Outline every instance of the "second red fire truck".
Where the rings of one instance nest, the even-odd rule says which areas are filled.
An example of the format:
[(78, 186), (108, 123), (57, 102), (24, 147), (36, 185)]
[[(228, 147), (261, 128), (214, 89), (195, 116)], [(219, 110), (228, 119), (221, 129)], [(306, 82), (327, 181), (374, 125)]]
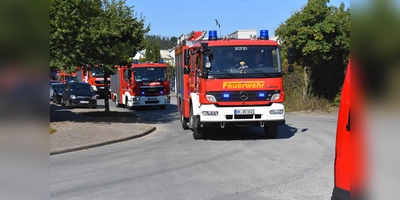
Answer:
[(204, 127), (216, 125), (222, 128), (229, 125), (238, 126), (263, 126), (266, 138), (276, 138), (278, 133), (278, 126), (285, 123), (283, 79), (280, 48), (276, 41), (269, 40), (268, 30), (261, 30), (259, 36), (254, 35), (246, 39), (242, 39), (227, 37), (217, 38), (217, 31), (209, 31), (208, 40), (204, 39), (207, 31), (194, 31), (190, 34), (181, 36), (175, 49), (176, 63), (176, 79), (177, 103), (183, 129), (192, 129), (195, 139), (204, 138)]
[(158, 63), (149, 62), (139, 63), (136, 59), (134, 63), (126, 66), (117, 66), (117, 72), (113, 75), (110, 76), (111, 84), (111, 99), (115, 102), (116, 106), (124, 106), (129, 109), (142, 106), (159, 106), (161, 109), (165, 109), (170, 103), (170, 84), (167, 65), (161, 61)]
[[(97, 95), (104, 95), (105, 93), (104, 70), (99, 67), (99, 66), (94, 65), (92, 66), (78, 66), (76, 70), (77, 77), (79, 81), (85, 82), (89, 83)], [(108, 88), (110, 88), (110, 77), (107, 77), (107, 80)]]

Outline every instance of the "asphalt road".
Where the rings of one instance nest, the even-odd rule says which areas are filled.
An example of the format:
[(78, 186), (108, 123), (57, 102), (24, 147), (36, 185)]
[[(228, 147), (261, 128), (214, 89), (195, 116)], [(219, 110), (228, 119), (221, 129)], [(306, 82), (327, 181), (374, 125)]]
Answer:
[[(157, 108), (130, 111), (145, 119), (152, 121), (157, 128), (155, 132), (141, 138), (102, 147), (81, 151), (57, 155), (50, 157), (50, 199), (187, 199), (219, 199), (223, 200), (240, 199), (295, 200), (316, 200), (329, 199), (333, 188), (333, 171), (335, 142), (336, 114), (286, 114), (286, 124), (279, 127), (278, 139), (269, 140), (263, 139), (263, 131), (261, 127), (228, 129), (218, 129), (211, 132), (212, 137), (207, 140), (194, 140), (191, 131), (182, 129), (179, 120), (176, 105), (170, 105), (165, 111)], [(118, 108), (110, 101), (111, 110), (127, 110), (124, 108)], [(99, 105), (103, 104), (104, 100), (100, 99)], [(177, 103), (174, 97), (172, 103)]]

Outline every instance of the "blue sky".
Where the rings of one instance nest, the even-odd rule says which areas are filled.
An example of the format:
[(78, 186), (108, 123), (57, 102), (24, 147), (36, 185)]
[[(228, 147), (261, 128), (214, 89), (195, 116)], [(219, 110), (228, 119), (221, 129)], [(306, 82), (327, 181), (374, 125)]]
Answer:
[[(274, 36), (274, 31), (278, 28), (280, 24), (286, 21), (295, 11), (299, 11), (307, 2), (307, 0), (217, 0), (201, 1), (179, 0), (126, 0), (127, 6), (134, 6), (133, 10), (139, 17), (141, 13), (144, 16), (146, 25), (150, 24), (150, 35), (156, 35), (172, 37), (173, 36), (178, 37), (182, 34), (187, 34), (194, 30), (217, 30), (219, 35), (227, 35), (239, 29), (256, 29), (258, 33), (262, 29), (268, 29), (270, 37)], [(350, 7), (350, 0), (330, 0), (329, 4), (338, 7), (342, 1), (346, 7)], [(220, 25), (220, 29), (216, 25), (215, 19), (217, 19)]]

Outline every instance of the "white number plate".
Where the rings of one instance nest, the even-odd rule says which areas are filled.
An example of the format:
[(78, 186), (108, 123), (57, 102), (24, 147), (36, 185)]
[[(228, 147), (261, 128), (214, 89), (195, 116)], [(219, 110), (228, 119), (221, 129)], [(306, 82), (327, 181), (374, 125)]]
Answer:
[(80, 103), (84, 104), (88, 104), (90, 102), (88, 101), (80, 101)]
[(148, 98), (149, 101), (156, 101), (158, 99), (156, 98)]
[(104, 89), (104, 87), (99, 87), (99, 89)]
[(239, 110), (234, 110), (235, 115), (243, 115), (254, 114), (254, 109), (237, 109)]

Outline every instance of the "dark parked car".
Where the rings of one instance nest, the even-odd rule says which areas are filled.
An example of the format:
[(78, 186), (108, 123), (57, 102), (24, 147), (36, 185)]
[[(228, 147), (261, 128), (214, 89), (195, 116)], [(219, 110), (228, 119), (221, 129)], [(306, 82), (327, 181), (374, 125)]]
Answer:
[(63, 89), (65, 85), (66, 84), (60, 83), (59, 84), (58, 83), (54, 89), (53, 94), (53, 99), (52, 97), (53, 103), (60, 104), (61, 104), (61, 101)]
[(91, 85), (87, 83), (81, 82), (67, 82), (65, 86), (64, 87), (62, 94), (61, 103), (62, 106), (67, 106), (71, 108), (74, 107), (87, 107), (96, 108), (97, 106), (97, 98), (95, 93), (92, 89)]

